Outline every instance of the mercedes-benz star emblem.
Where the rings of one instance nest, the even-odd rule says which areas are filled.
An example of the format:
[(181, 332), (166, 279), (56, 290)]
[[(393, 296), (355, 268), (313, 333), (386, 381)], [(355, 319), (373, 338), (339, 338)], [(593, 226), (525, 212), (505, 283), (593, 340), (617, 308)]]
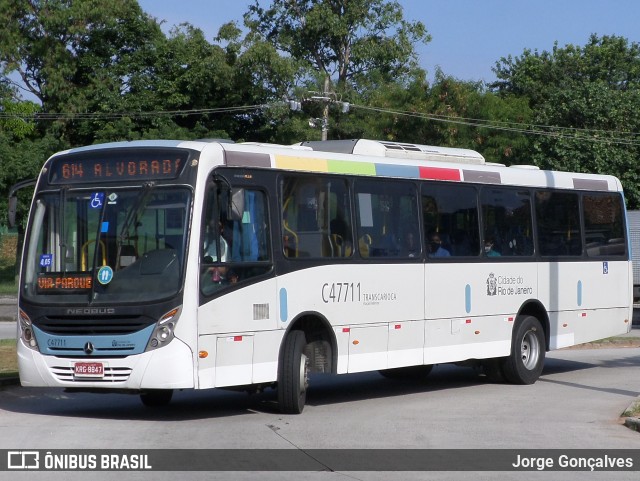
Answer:
[(92, 354), (94, 350), (94, 346), (91, 342), (87, 342), (86, 344), (85, 342), (84, 349), (83, 347), (85, 353), (88, 354)]

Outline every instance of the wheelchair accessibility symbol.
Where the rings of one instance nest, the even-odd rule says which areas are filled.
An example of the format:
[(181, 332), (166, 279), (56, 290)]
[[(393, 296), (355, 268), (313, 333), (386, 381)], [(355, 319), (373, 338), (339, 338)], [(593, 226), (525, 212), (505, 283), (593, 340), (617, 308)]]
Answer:
[(110, 283), (113, 278), (113, 271), (111, 267), (107, 266), (102, 266), (99, 270), (97, 275), (97, 279), (99, 283), (105, 285)]
[(98, 209), (102, 207), (104, 200), (104, 193), (100, 192), (98, 192), (91, 194), (91, 196), (90, 207), (94, 209)]

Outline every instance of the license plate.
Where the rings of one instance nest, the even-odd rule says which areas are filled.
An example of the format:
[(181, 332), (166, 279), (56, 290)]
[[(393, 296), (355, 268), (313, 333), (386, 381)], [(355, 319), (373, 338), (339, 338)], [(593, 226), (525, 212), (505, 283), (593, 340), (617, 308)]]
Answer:
[(74, 377), (83, 377), (100, 378), (104, 377), (104, 368), (103, 363), (97, 362), (78, 362), (74, 364)]

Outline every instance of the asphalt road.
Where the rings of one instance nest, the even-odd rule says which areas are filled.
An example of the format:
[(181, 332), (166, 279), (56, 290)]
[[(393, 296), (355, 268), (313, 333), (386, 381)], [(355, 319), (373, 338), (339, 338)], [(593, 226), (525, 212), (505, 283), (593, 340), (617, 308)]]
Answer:
[[(394, 448), (399, 449), (588, 449), (601, 450), (640, 449), (640, 434), (621, 425), (619, 416), (640, 394), (640, 348), (564, 350), (549, 353), (543, 377), (533, 386), (491, 384), (471, 369), (447, 365), (437, 366), (426, 380), (417, 382), (387, 380), (376, 373), (336, 376), (317, 376), (312, 379), (306, 408), (300, 416), (286, 416), (278, 413), (273, 390), (256, 396), (218, 390), (178, 392), (170, 406), (153, 410), (143, 407), (137, 396), (118, 394), (71, 394), (59, 389), (30, 389), (14, 386), (0, 389), (0, 449), (163, 449), (266, 448), (291, 449), (301, 454), (310, 449)], [(248, 479), (273, 480), (277, 479), (368, 480), (407, 479), (577, 479), (637, 480), (637, 471), (597, 473), (571, 472), (538, 473), (526, 472), (479, 473), (441, 472), (402, 472), (398, 474), (371, 472), (273, 472), (269, 473), (199, 472), (184, 474), (164, 472), (126, 474), (126, 479)], [(118, 473), (40, 473), (32, 473), (33, 479), (87, 479), (116, 479)]]

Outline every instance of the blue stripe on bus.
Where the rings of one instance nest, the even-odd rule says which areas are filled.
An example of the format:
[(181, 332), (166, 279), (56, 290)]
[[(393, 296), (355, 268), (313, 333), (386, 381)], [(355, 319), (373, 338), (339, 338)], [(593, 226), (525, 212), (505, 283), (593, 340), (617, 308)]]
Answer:
[(582, 282), (580, 279), (577, 284), (577, 305), (580, 306), (582, 305)]
[(471, 311), (471, 287), (468, 283), (465, 287), (465, 310), (468, 315)]
[(410, 178), (420, 178), (420, 172), (419, 167), (415, 166), (401, 165), (396, 165), (382, 164), (376, 163), (375, 166), (376, 171), (376, 175), (381, 176), (395, 177)]
[(280, 319), (282, 323), (287, 322), (288, 318), (287, 292), (286, 288), (281, 288), (279, 292), (280, 306)]
[(45, 355), (84, 357), (89, 355), (83, 350), (88, 342), (94, 346), (90, 357), (106, 357), (139, 354), (144, 352), (154, 329), (155, 323), (137, 332), (121, 335), (55, 335), (47, 333), (33, 326), (33, 330), (41, 353)]

